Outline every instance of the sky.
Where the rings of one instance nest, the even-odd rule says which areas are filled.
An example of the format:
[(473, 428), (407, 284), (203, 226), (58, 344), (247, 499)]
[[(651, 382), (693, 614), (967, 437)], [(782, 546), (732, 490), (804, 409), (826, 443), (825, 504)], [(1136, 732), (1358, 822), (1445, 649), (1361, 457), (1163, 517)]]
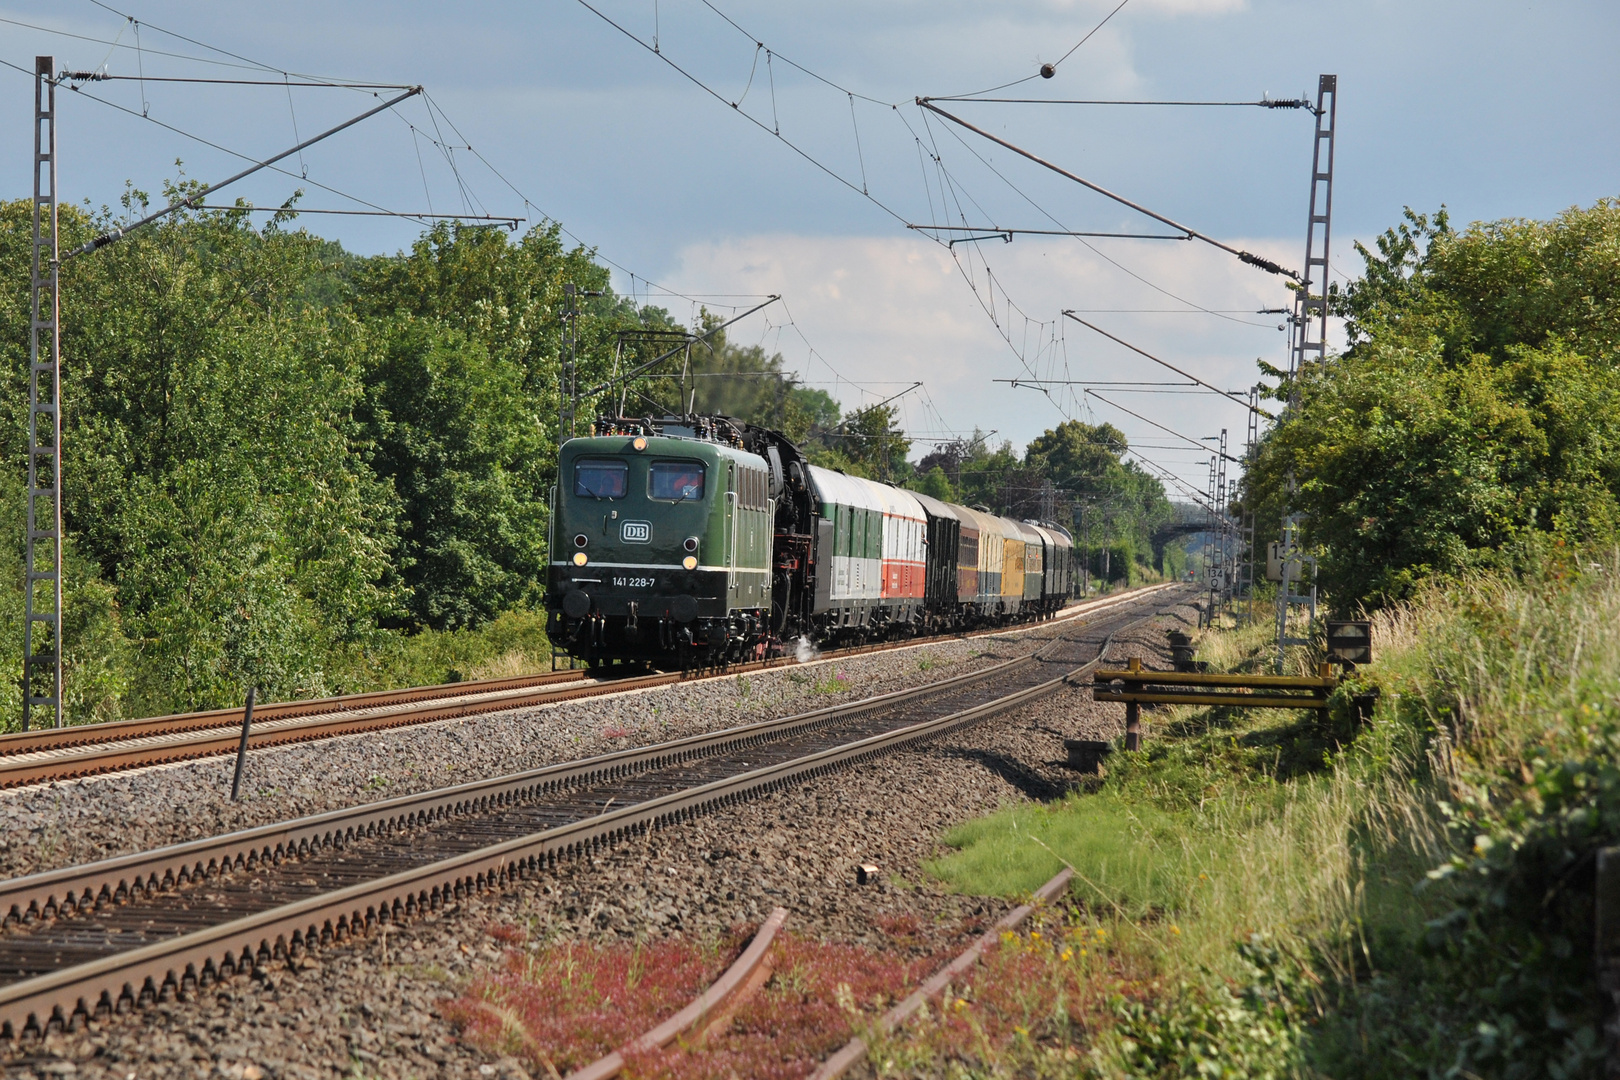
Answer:
[[(277, 207), (301, 188), (300, 207), (515, 216), (525, 228), (551, 218), (613, 268), (615, 288), (690, 323), (703, 308), (729, 316), (778, 293), (782, 299), (736, 325), (732, 339), (782, 353), (786, 367), (854, 409), (895, 395), (917, 453), (977, 430), (1019, 447), (1065, 418), (1114, 423), (1152, 464), (1201, 492), (1208, 472), (1207, 440), (1225, 430), (1236, 455), (1247, 434), (1247, 410), (1210, 392), (1152, 385), (1178, 376), (1065, 315), (1065, 311), (1222, 389), (1244, 391), (1259, 378), (1255, 360), (1287, 364), (1282, 318), (1261, 312), (1290, 302), (1284, 281), (1201, 241), (922, 231), (911, 224), (1163, 235), (1170, 229), (916, 105), (918, 96), (1212, 102), (1315, 97), (1320, 73), (1338, 75), (1331, 253), (1341, 285), (1362, 265), (1354, 250), (1413, 210), (1448, 208), (1455, 222), (1546, 216), (1620, 193), (1619, 5), (1601, 2), (1192, 0), (826, 1), (798, 6), (752, 0), (488, 0), (480, 4), (285, 1), (279, 4), (58, 0), (0, 4), (0, 60), (25, 70), (0, 67), (0, 197), (28, 196), (33, 56), (53, 54), (57, 68), (123, 77), (59, 91), (60, 197), (115, 208), (127, 185), (156, 197), (177, 174), (212, 183), (395, 97), (385, 87), (296, 87), (301, 78), (421, 86), (425, 91), (219, 194)], [(934, 101), (936, 107), (1203, 235), (1297, 269), (1303, 264), (1315, 117), (1305, 109)], [(361, 253), (397, 252), (420, 234), (419, 219), (307, 214), (300, 223)], [(266, 85), (157, 81), (172, 78), (254, 80)]]

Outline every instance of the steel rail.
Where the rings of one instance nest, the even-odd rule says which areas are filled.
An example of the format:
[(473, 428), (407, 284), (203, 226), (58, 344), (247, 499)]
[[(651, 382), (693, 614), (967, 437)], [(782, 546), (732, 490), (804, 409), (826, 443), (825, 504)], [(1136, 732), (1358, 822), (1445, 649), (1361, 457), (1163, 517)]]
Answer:
[(0, 882), (0, 925), (33, 918), (51, 918), (141, 893), (169, 888), (267, 861), (303, 856), (310, 852), (544, 794), (657, 769), (810, 730), (864, 713), (964, 686), (1035, 662), (1032, 654), (919, 686), (789, 716), (606, 754), (320, 814)]
[[(1073, 869), (1065, 868), (1034, 892), (1030, 902), (1008, 912), (966, 950), (900, 1003), (883, 1015), (878, 1022), (879, 1030), (886, 1035), (892, 1033), (976, 964), (983, 954), (1000, 943), (1000, 935), (1017, 927), (1042, 904), (1050, 903), (1065, 892), (1074, 874)], [(835, 1080), (843, 1076), (867, 1054), (868, 1046), (864, 1038), (856, 1035), (841, 1049), (822, 1063), (808, 1080)]]
[[(582, 673), (560, 672), (257, 706), (248, 749), (253, 750), (652, 688), (709, 678), (720, 678), (797, 664), (791, 656), (733, 665), (698, 676), (679, 671), (594, 681)], [(240, 739), (241, 708), (0, 736), (0, 788), (42, 783), (237, 752)], [(1103, 611), (1179, 584), (1168, 583), (1077, 606), (1046, 621), (915, 641), (875, 644), (828, 651), (815, 664), (858, 655), (926, 646), (932, 642), (1023, 632)], [(365, 714), (358, 711), (421, 702), (421, 708)], [(435, 700), (472, 698), (481, 695), (497, 695), (436, 705)], [(580, 683), (560, 688), (544, 688), (558, 682)]]
[[(905, 746), (929, 740), (1052, 693), (1097, 666), (1118, 630), (1106, 636), (1097, 658), (1056, 677), (963, 710), (545, 830), (138, 948), (0, 987), (0, 1033), (10, 1037), (129, 1006), (161, 994), (248, 969), (258, 963), (367, 930), (380, 923), (405, 920), (477, 892), (495, 888), (649, 830), (666, 827), (756, 795), (883, 756)], [(490, 805), (498, 797), (490, 782), (394, 801), (410, 822), (423, 821), (432, 807)], [(57, 891), (86, 900), (70, 870), (10, 883), (14, 907), (20, 900), (18, 887), (54, 877)], [(660, 750), (652, 747), (549, 770), (606, 766), (609, 759)], [(359, 830), (336, 833), (337, 814), (323, 816), (335, 843), (362, 835)], [(1035, 662), (1033, 655), (1009, 661), (992, 671)], [(261, 842), (282, 825), (251, 831)], [(142, 855), (98, 864), (123, 863), (132, 870)], [(757, 738), (762, 724), (732, 731)], [(875, 707), (877, 698), (836, 708)], [(882, 697), (933, 691), (938, 684)], [(87, 898), (117, 899), (114, 893), (97, 891)], [(531, 788), (536, 785), (538, 771), (523, 775)], [(689, 739), (662, 747), (666, 754)], [(768, 724), (788, 725), (800, 717)], [(486, 789), (475, 799), (474, 787)]]
[(563, 1080), (609, 1080), (620, 1073), (626, 1065), (625, 1055), (661, 1049), (683, 1034), (692, 1030), (722, 1009), (733, 1009), (770, 974), (771, 968), (767, 960), (769, 950), (788, 915), (786, 907), (775, 907), (758, 930), (744, 953), (709, 987), (684, 1009), (626, 1045), (567, 1075)]
[[(241, 725), (243, 708), (229, 708), (13, 733), (0, 735), (0, 756), (216, 728)], [(450, 696), (495, 692), (590, 678), (585, 671), (557, 671), (524, 676), (462, 682), (283, 702), (255, 704), (255, 720), (265, 721), (414, 702)]]

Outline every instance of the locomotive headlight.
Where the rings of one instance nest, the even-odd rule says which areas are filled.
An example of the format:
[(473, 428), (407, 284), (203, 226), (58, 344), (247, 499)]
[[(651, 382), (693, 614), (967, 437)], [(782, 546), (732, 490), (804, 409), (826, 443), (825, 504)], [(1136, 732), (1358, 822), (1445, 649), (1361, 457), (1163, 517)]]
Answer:
[(688, 552), (695, 553), (699, 545), (699, 541), (697, 537), (688, 537), (683, 542), (683, 548)]
[(587, 555), (582, 551), (574, 553), (573, 560), (574, 565), (582, 567), (586, 565), (588, 560)]
[(645, 450), (647, 445), (647, 439), (642, 436), (638, 436), (633, 440), (632, 445), (635, 450), (639, 452)]
[(575, 534), (573, 541), (574, 545), (578, 548), (583, 548), (587, 546), (588, 542), (588, 538), (585, 533)]
[(698, 561), (695, 556), (688, 555), (683, 559), (682, 564), (685, 569), (689, 571), (693, 570), (697, 567)]

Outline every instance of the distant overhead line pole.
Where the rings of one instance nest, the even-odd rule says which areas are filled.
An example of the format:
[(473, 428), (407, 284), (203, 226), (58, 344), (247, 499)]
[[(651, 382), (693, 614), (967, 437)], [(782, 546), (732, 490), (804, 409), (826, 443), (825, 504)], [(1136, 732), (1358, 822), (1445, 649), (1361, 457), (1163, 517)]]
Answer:
[(621, 382), (625, 382), (638, 376), (693, 345), (706, 340), (727, 327), (781, 299), (780, 295), (771, 295), (766, 301), (730, 319), (711, 328), (703, 334), (694, 337), (625, 373), (614, 377), (607, 382), (585, 391), (583, 396), (590, 396), (606, 391)]
[(198, 209), (205, 196), (249, 176), (422, 92), (417, 85), (357, 116), (125, 226), (110, 229), (63, 256), (59, 241), (56, 90), (59, 81), (75, 73), (55, 74), (54, 56), (36, 56), (35, 77), (31, 280), (27, 506), (25, 548), (22, 728), (28, 730), (35, 707), (49, 707), (55, 727), (63, 724), (63, 570), (60, 267), (63, 262), (117, 242), (134, 231), (182, 209)]
[(54, 727), (62, 726), (62, 550), (61, 469), (59, 257), (54, 56), (36, 56), (30, 309), (30, 341), (27, 502), (25, 551), (22, 728), (28, 730), (35, 705), (52, 709)]

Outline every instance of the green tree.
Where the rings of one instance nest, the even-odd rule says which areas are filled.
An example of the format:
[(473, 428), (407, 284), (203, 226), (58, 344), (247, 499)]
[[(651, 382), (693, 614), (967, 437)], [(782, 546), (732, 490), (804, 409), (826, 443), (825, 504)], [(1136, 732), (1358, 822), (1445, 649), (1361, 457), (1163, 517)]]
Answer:
[(1368, 269), (1335, 303), (1348, 320), (1353, 344), (1344, 356), (1303, 372), (1293, 387), (1299, 403), (1269, 434), (1246, 494), (1268, 518), (1278, 512), (1290, 475), (1298, 487), (1292, 505), (1306, 513), (1306, 538), (1320, 551), (1322, 583), (1342, 611), (1404, 597), (1429, 576), (1523, 563), (1547, 548), (1609, 541), (1620, 526), (1620, 229), (1620, 203), (1607, 200), (1547, 222), (1504, 221), (1452, 232), (1443, 213), (1432, 218), (1413, 214), (1362, 254)]
[(913, 490), (937, 499), (948, 502), (957, 502), (957, 495), (949, 479), (940, 465), (935, 464), (925, 473), (914, 477), (911, 486)]
[[(565, 284), (607, 293), (607, 273), (582, 249), (565, 250), (556, 224), (533, 230), (514, 243), (498, 230), (440, 224), (423, 235), (407, 254), (363, 260), (351, 273), (352, 304), (365, 326), (364, 394), (354, 410), (377, 476), (391, 484), (403, 507), (396, 572), (409, 597), (407, 626), (443, 629), (479, 626), (511, 607), (534, 602), (543, 586), (549, 491), (556, 453)], [(613, 360), (609, 340), (627, 316), (617, 297), (579, 298), (579, 356), (582, 390), (605, 380)], [(592, 399), (582, 404), (581, 430), (589, 429)]]
[[(363, 442), (349, 415), (360, 390), (353, 321), (307, 301), (308, 280), (327, 272), (320, 241), (273, 226), (255, 232), (242, 212), (181, 214), (63, 268), (65, 521), (78, 549), (115, 585), (122, 629), (139, 645), (140, 669), (130, 680), (129, 711), (150, 712), (224, 704), (252, 683), (279, 697), (326, 689), (325, 652), (364, 637), (396, 603), (384, 580), (392, 545), (395, 500), (365, 464)], [(5, 312), (8, 385), (6, 440), (20, 463), (25, 432), (26, 369), (25, 289), (29, 209), (13, 202), (0, 220), (4, 264), (13, 269)], [(64, 249), (113, 224), (113, 217), (63, 213)], [(146, 197), (130, 191), (124, 209), (138, 212)]]

